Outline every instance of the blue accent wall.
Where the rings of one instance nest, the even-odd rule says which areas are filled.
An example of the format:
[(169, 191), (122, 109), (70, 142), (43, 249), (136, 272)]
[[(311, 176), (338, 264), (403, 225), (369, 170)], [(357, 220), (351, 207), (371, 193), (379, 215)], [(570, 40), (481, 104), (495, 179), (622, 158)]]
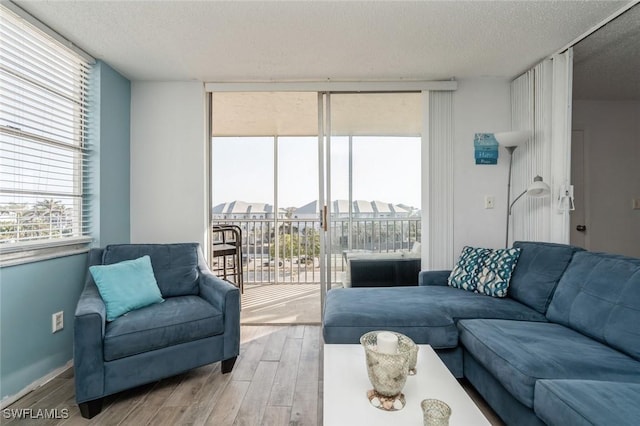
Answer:
[[(69, 362), (73, 356), (73, 318), (78, 298), (83, 288), (86, 270), (87, 254), (82, 254), (0, 268), (0, 401), (16, 394)], [(92, 195), (94, 246), (102, 246), (112, 243), (128, 243), (130, 239), (130, 153), (130, 111), (131, 93), (130, 82), (105, 63), (99, 61), (94, 67), (92, 75), (92, 100), (90, 110), (92, 128), (93, 174), (89, 181), (89, 190)], [(51, 315), (64, 310), (64, 329), (54, 334), (51, 331)]]
[[(0, 398), (4, 399), (17, 393), (34, 382), (66, 364), (72, 357), (73, 333), (73, 316), (76, 304), (83, 286), (87, 257), (83, 254), (3, 268), (0, 273)], [(52, 332), (52, 313), (64, 311), (64, 329), (54, 334)]]

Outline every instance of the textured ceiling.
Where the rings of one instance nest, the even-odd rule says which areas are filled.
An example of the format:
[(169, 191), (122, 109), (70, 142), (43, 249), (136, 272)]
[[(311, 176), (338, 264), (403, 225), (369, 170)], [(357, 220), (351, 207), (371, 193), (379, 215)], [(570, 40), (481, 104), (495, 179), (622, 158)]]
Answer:
[(33, 1), (17, 0), (16, 3), (92, 55), (105, 61), (132, 80), (268, 81), (341, 80), (431, 80), (488, 76), (512, 78), (576, 38), (623, 6), (629, 1), (342, 1), (255, 2), (235, 1)]
[(574, 46), (574, 60), (573, 93), (574, 99), (604, 100), (640, 100), (640, 5), (636, 5), (631, 9), (579, 43)]

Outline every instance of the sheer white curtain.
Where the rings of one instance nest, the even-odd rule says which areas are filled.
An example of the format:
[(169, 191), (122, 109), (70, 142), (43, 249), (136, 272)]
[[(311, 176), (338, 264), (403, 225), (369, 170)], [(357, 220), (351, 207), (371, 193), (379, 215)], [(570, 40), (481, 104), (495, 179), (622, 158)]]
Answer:
[(561, 186), (569, 185), (571, 149), (570, 131), (571, 127), (572, 71), (573, 56), (572, 48), (542, 62), (512, 82), (511, 91), (512, 119), (512, 128), (518, 130), (533, 130), (533, 136), (525, 145), (520, 147), (514, 152), (512, 196), (526, 189), (536, 175), (540, 175), (551, 188), (551, 197), (539, 199), (525, 197), (514, 206), (512, 219), (513, 233), (513, 240), (527, 240), (569, 243), (569, 212), (558, 210), (558, 197)]

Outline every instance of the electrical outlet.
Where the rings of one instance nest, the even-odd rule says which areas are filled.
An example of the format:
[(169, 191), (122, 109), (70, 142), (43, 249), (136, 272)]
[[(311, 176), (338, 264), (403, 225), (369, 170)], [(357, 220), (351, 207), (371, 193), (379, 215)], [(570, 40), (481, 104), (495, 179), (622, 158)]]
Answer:
[(493, 209), (495, 205), (495, 197), (493, 196), (485, 196), (485, 209)]
[(59, 312), (52, 314), (52, 333), (54, 333), (63, 329), (64, 325), (64, 320), (63, 311), (59, 311)]

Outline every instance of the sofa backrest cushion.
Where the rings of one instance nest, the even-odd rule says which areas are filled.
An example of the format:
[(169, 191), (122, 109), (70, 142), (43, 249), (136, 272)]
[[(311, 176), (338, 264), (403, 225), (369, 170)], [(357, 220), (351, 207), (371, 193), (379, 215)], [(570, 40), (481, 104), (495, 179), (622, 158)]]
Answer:
[(640, 276), (640, 259), (610, 254), (587, 252), (576, 253), (559, 283), (546, 315), (549, 320), (571, 328), (640, 360)]
[(195, 243), (181, 243), (177, 244), (133, 244), (111, 245), (106, 246), (103, 255), (103, 264), (113, 264), (125, 260), (137, 259), (145, 255), (150, 256), (154, 274), (163, 297), (169, 297), (199, 294), (198, 279), (199, 281), (198, 258), (199, 245)]
[(514, 242), (513, 247), (522, 249), (516, 266), (512, 274), (508, 295), (512, 298), (532, 308), (545, 315), (555, 289), (561, 277), (576, 251), (581, 251), (581, 248), (562, 244), (539, 242), (519, 242)]

